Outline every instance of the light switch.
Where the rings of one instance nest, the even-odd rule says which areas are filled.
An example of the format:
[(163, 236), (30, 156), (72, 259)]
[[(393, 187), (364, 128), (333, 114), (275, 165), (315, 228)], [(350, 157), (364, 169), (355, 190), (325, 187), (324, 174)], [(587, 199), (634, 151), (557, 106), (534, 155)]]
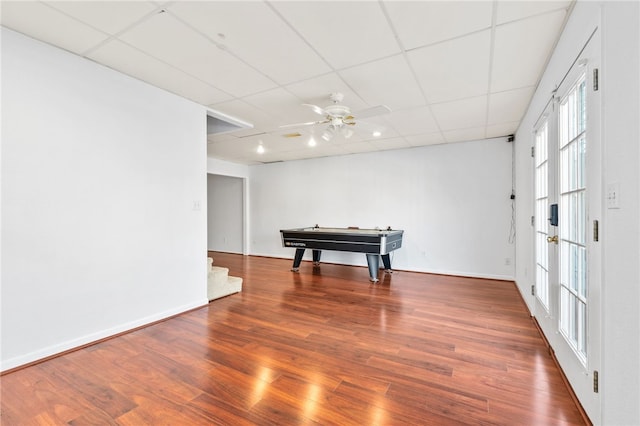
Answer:
[(615, 182), (607, 185), (607, 192), (606, 196), (607, 200), (607, 209), (620, 209), (620, 182)]

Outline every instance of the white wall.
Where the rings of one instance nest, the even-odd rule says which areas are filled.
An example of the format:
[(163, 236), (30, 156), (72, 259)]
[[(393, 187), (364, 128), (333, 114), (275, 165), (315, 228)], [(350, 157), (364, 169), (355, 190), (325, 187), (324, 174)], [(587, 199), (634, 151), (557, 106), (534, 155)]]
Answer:
[(636, 2), (605, 2), (603, 13), (603, 95), (604, 185), (615, 182), (620, 182), (620, 209), (605, 209), (604, 230), (603, 322), (603, 359), (604, 363), (603, 388), (603, 424), (640, 424), (640, 104), (640, 4)]
[(596, 424), (615, 425), (640, 425), (640, 303), (640, 148), (639, 100), (640, 12), (638, 2), (602, 2), (578, 1), (526, 115), (516, 135), (517, 205), (517, 238), (516, 281), (525, 301), (535, 315), (534, 302), (529, 290), (534, 281), (533, 273), (533, 237), (529, 219), (533, 212), (533, 171), (530, 153), (533, 126), (556, 84), (561, 80), (594, 28), (600, 26), (602, 41), (602, 65), (600, 83), (602, 107), (603, 183), (620, 182), (621, 209), (605, 209), (601, 225), (601, 239), (603, 246), (602, 307), (602, 368), (600, 372), (602, 419), (592, 419)]
[(208, 202), (207, 207), (208, 223), (208, 250), (235, 253), (243, 253), (244, 208), (243, 204), (244, 192), (244, 183), (242, 178), (208, 174), (207, 179), (207, 192)]
[[(295, 251), (281, 247), (279, 230), (314, 225), (343, 227), (352, 226), (403, 229), (405, 233), (402, 248), (393, 252), (393, 268), (399, 269), (507, 279), (513, 279), (513, 265), (506, 265), (505, 259), (514, 259), (513, 245), (508, 242), (511, 216), (511, 144), (502, 139), (496, 139), (345, 156), (250, 166), (250, 200), (251, 254), (292, 258)], [(323, 252), (323, 261), (362, 265), (366, 265), (365, 256), (351, 253)]]
[(2, 243), (1, 302), (2, 342), (1, 357), (4, 370), (205, 304), (206, 296), (206, 109), (200, 106), (86, 60), (2, 28)]

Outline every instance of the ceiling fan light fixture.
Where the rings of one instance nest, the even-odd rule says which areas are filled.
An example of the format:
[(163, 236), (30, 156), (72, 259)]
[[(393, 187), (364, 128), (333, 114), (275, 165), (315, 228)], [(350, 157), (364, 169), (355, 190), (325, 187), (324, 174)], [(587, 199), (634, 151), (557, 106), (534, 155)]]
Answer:
[(347, 127), (342, 127), (341, 130), (341, 132), (344, 138), (346, 139), (350, 138), (353, 135), (354, 131)]
[(328, 128), (324, 130), (321, 136), (322, 139), (328, 142), (334, 137), (335, 133), (335, 129), (332, 127), (328, 127)]
[[(332, 104), (322, 107), (312, 104), (303, 104), (315, 113), (323, 116), (323, 120), (300, 123), (280, 125), (280, 128), (307, 126), (326, 125), (328, 126), (321, 132), (319, 137), (324, 141), (329, 142), (337, 135), (342, 137), (347, 140), (354, 134), (354, 130), (348, 126), (355, 126), (358, 119), (375, 117), (376, 116), (390, 113), (391, 109), (384, 105), (373, 106), (352, 114), (349, 107), (341, 104), (343, 97), (343, 93), (335, 92), (329, 95)], [(314, 141), (308, 140), (308, 146), (314, 146)], [(382, 133), (378, 133), (373, 136), (378, 137)]]

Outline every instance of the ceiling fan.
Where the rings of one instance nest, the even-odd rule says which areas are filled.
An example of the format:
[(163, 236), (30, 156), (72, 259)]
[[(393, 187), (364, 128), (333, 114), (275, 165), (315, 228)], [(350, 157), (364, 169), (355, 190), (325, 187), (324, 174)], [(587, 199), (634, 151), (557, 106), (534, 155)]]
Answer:
[(323, 108), (312, 104), (302, 104), (312, 109), (317, 114), (324, 116), (323, 120), (301, 123), (291, 124), (280, 126), (280, 128), (298, 127), (322, 124), (328, 124), (327, 128), (321, 133), (321, 138), (329, 142), (338, 132), (346, 138), (353, 136), (353, 131), (348, 126), (356, 126), (356, 119), (362, 119), (390, 113), (391, 109), (385, 105), (379, 105), (361, 110), (352, 114), (349, 107), (340, 104), (344, 97), (342, 93), (336, 92), (330, 94), (329, 98), (333, 103)]

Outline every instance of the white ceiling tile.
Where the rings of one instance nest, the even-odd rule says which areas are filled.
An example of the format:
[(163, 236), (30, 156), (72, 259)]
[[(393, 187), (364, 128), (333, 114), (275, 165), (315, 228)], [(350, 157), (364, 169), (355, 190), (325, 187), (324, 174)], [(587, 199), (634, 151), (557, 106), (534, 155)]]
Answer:
[(276, 153), (266, 152), (261, 155), (252, 155), (247, 157), (254, 161), (258, 161), (253, 164), (263, 164), (276, 163), (284, 161), (289, 161), (302, 159), (306, 158), (298, 154), (298, 151), (293, 152), (280, 153)]
[(410, 145), (415, 147), (420, 146), (439, 144), (445, 143), (444, 137), (443, 137), (442, 133), (439, 132), (435, 133), (421, 134), (405, 137), (405, 139)]
[(341, 155), (346, 153), (343, 147), (329, 144), (319, 144), (314, 147), (310, 147), (303, 142), (296, 147), (298, 148), (277, 152), (268, 147), (265, 148), (265, 153), (260, 155), (253, 152), (246, 154), (246, 157), (254, 161), (258, 161), (263, 163), (267, 163), (277, 161), (283, 161), (300, 160), (318, 157)]
[(504, 123), (492, 125), (487, 126), (486, 131), (486, 138), (490, 138), (506, 136), (510, 135), (515, 134), (518, 128), (520, 121), (516, 121), (518, 122)]
[(330, 73), (318, 77), (295, 83), (286, 86), (286, 89), (295, 95), (305, 103), (317, 105), (323, 107), (332, 104), (329, 97), (331, 93), (338, 92), (342, 93), (344, 96), (343, 104), (347, 105), (352, 111), (356, 111), (369, 107), (344, 81), (337, 73)]
[(565, 17), (565, 10), (499, 26), (496, 29), (495, 35), (494, 58), (492, 67), (491, 86), (491, 91), (495, 92), (536, 85), (549, 57), (561, 30)]
[(369, 142), (374, 146), (376, 150), (380, 150), (401, 149), (411, 147), (411, 145), (403, 138), (388, 138), (384, 139), (374, 139)]
[(281, 138), (285, 137), (294, 140), (298, 137), (294, 136), (298, 134), (303, 138), (308, 141), (311, 136), (315, 137), (316, 142), (321, 142), (318, 135), (319, 134), (312, 126), (302, 127), (303, 128), (293, 129), (286, 128), (280, 129), (280, 128), (273, 130), (268, 134), (270, 134), (276, 137)]
[(296, 123), (322, 120), (325, 118), (315, 113), (309, 108), (302, 105), (303, 101), (283, 88), (277, 88), (249, 96), (243, 98), (244, 101), (264, 111), (277, 120), (272, 124), (277, 126)]
[(240, 135), (253, 134), (261, 132), (265, 132), (274, 128), (275, 118), (271, 115), (266, 113), (262, 110), (241, 100), (235, 100), (209, 105), (212, 108), (223, 113), (254, 125), (254, 129), (248, 129), (234, 133)]
[(384, 3), (397, 34), (406, 50), (454, 38), (491, 27), (492, 13), (492, 1), (385, 1)]
[(337, 156), (349, 154), (343, 148), (339, 147), (329, 147), (327, 148), (321, 148), (316, 150), (310, 151), (297, 151), (298, 156), (296, 158), (292, 158), (294, 153), (286, 153), (290, 155), (292, 160), (303, 160), (313, 158), (322, 157)]
[[(348, 143), (338, 145), (329, 143), (321, 143), (311, 150), (305, 151), (306, 152), (313, 153), (317, 156), (328, 156), (343, 155), (348, 153), (347, 149)], [(310, 156), (306, 156), (303, 158), (311, 158)]]
[(16, 1), (2, 1), (0, 21), (3, 26), (22, 33), (34, 38), (75, 53), (80, 54), (107, 39), (108, 35), (62, 13), (42, 3), (29, 1), (20, 2)]
[(371, 142), (367, 141), (359, 141), (357, 142), (350, 142), (344, 145), (343, 149), (347, 153), (352, 154), (368, 152), (376, 151), (376, 149)]
[(302, 136), (297, 138), (284, 138), (279, 135), (280, 141), (278, 144), (280, 148), (283, 152), (287, 151), (286, 152), (302, 150), (308, 150), (312, 151), (317, 149), (323, 145), (323, 141), (316, 137), (314, 138), (316, 145), (312, 147), (309, 143), (311, 136), (307, 135)]
[(272, 6), (286, 19), (288, 23), (312, 45), (320, 55), (328, 61), (334, 68), (338, 69), (399, 53), (400, 49), (379, 4), (371, 1), (351, 1), (329, 2), (294, 1), (290, 2), (272, 2)]
[(209, 156), (214, 156), (214, 157), (230, 159), (251, 155), (251, 152), (254, 152), (257, 147), (247, 143), (242, 140), (243, 139), (229, 139), (222, 141), (218, 141), (208, 144), (207, 149)]
[(133, 46), (186, 72), (222, 90), (235, 96), (241, 96), (275, 87), (275, 83), (264, 76), (260, 73), (210, 42), (207, 38), (188, 27), (167, 12), (157, 14), (121, 35), (120, 39)]
[(398, 55), (343, 70), (339, 73), (349, 86), (353, 88), (363, 100), (371, 106), (385, 104), (393, 110), (424, 105), (425, 101), (407, 63), (402, 55)]
[[(373, 117), (369, 120), (356, 120), (356, 124), (352, 128), (358, 138), (364, 140), (374, 140), (380, 138), (388, 138), (401, 137), (398, 133), (387, 119), (390, 116), (386, 115), (384, 116)], [(380, 136), (374, 136), (374, 132), (380, 132)]]
[[(282, 161), (289, 161), (302, 160), (319, 157), (334, 155), (335, 149), (329, 152), (320, 148), (316, 147), (312, 149), (302, 149), (293, 151), (289, 151), (284, 153), (279, 154), (276, 158)], [(342, 152), (338, 151), (338, 155)]]
[(477, 127), (482, 127), (485, 125), (487, 105), (487, 96), (479, 96), (458, 101), (436, 104), (431, 106), (434, 117), (442, 130), (444, 131)]
[(521, 0), (519, 1), (498, 1), (497, 6), (496, 21), (498, 25), (508, 22), (560, 9), (568, 9), (572, 2), (571, 0), (567, 1), (555, 1), (525, 0)]
[(433, 103), (446, 101), (485, 94), (488, 92), (491, 32), (486, 30), (482, 32), (415, 50), (407, 53), (408, 58), (413, 68), (429, 102)]
[(276, 153), (292, 151), (303, 149), (311, 149), (308, 144), (309, 139), (309, 135), (302, 135), (304, 136), (290, 138), (284, 137), (280, 134), (274, 134), (276, 133), (245, 138), (244, 142), (256, 147), (261, 141), (266, 150), (264, 151), (271, 153)]
[(226, 46), (228, 50), (259, 69), (280, 84), (284, 84), (308, 78), (331, 71), (329, 67), (265, 2), (250, 2), (216, 1), (214, 2), (178, 2), (169, 6), (172, 12), (217, 42)]
[(439, 130), (438, 126), (428, 106), (416, 108), (394, 111), (385, 119), (398, 133), (400, 135), (404, 137), (412, 135), (437, 132)]
[(485, 131), (484, 127), (476, 127), (474, 128), (460, 129), (447, 131), (443, 132), (445, 139), (448, 143), (461, 142), (479, 140), (485, 139)]
[(87, 24), (104, 32), (113, 35), (123, 30), (138, 21), (158, 7), (152, 3), (143, 1), (47, 1), (46, 3), (52, 7)]
[(494, 124), (520, 121), (524, 115), (534, 91), (534, 87), (519, 89), (491, 94), (489, 97), (489, 110), (487, 124)]
[(111, 40), (90, 53), (87, 57), (119, 71), (166, 90), (204, 105), (230, 100), (231, 96), (192, 76), (117, 40)]
[[(251, 164), (419, 146), (514, 134), (572, 3), (568, 1), (383, 1), (164, 2), (110, 2), (101, 0), (97, 2), (2, 2), (2, 25), (71, 51), (129, 75), (256, 126), (229, 133), (208, 136), (208, 156), (246, 164)], [(300, 103), (328, 106), (330, 92), (344, 93), (343, 102), (357, 116), (358, 111), (379, 104), (389, 105), (394, 113), (357, 121), (352, 138), (337, 137), (327, 143), (316, 136), (317, 147), (307, 147), (308, 136), (322, 132), (322, 125), (281, 130), (280, 124), (311, 121), (323, 118)], [(493, 56), (490, 52), (490, 17), (497, 19)], [(381, 138), (371, 136), (372, 128), (385, 127)], [(258, 155), (255, 150), (261, 139), (268, 152)], [(301, 132), (299, 138), (283, 138), (284, 133)]]
[(265, 135), (269, 134), (263, 130), (265, 129), (259, 128), (246, 128), (248, 129), (243, 129), (235, 131), (231, 134), (239, 138), (243, 138), (255, 135)]
[[(225, 159), (231, 161), (235, 160), (268, 161), (275, 161), (278, 155), (282, 153), (299, 149), (310, 149), (301, 138), (293, 140), (284, 138), (274, 135), (267, 135), (255, 136), (223, 140), (208, 144), (207, 149), (208, 155), (218, 158)], [(264, 148), (264, 154), (259, 154), (256, 150), (261, 143)]]

